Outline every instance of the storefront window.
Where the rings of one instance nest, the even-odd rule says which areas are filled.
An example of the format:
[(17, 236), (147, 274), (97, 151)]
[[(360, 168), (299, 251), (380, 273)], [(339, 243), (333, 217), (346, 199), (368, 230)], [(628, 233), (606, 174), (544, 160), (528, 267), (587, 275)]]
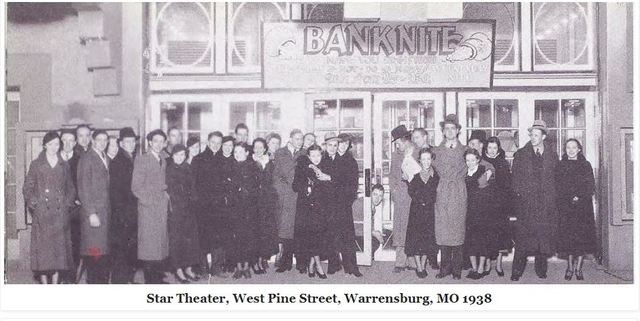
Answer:
[(208, 133), (218, 128), (213, 120), (214, 116), (212, 105), (210, 102), (163, 102), (161, 105), (161, 128), (166, 132), (172, 128), (177, 128), (181, 131), (184, 144), (189, 137), (198, 137), (201, 142), (206, 141)]
[(203, 72), (213, 72), (214, 20), (212, 3), (181, 2), (152, 3), (151, 7), (154, 17), (152, 23), (153, 29), (151, 33), (152, 41), (152, 51), (151, 70), (160, 73)]
[(248, 102), (230, 102), (229, 133), (233, 133), (237, 124), (244, 123), (249, 127), (249, 133), (250, 139), (258, 137), (265, 137), (270, 133), (278, 130), (281, 120), (281, 103), (278, 101), (252, 101)]
[(571, 99), (553, 100), (545, 99), (545, 100), (535, 100), (535, 119), (539, 119), (544, 120), (549, 129), (546, 140), (550, 143), (560, 156), (564, 153), (563, 148), (564, 142), (570, 138), (576, 138), (583, 146), (583, 153), (586, 154), (586, 135), (586, 124), (585, 103), (585, 99)]
[(494, 56), (495, 70), (507, 70), (511, 71), (519, 69), (519, 61), (520, 45), (518, 27), (520, 23), (519, 16), (518, 4), (507, 2), (502, 3), (494, 2), (472, 2), (468, 3), (464, 3), (463, 12), (463, 17), (467, 19), (489, 19), (496, 20), (495, 47)]
[(486, 132), (487, 137), (496, 136), (500, 141), (502, 149), (505, 151), (507, 160), (512, 160), (514, 154), (518, 148), (519, 133), (518, 129), (519, 125), (519, 107), (518, 100), (512, 99), (468, 99), (466, 102), (466, 112), (467, 138), (470, 137), (473, 130), (482, 130)]
[(245, 2), (237, 2), (235, 3), (228, 3), (229, 12), (228, 17), (228, 42), (227, 63), (231, 72), (247, 73), (260, 72), (261, 57), (260, 56), (262, 51), (261, 46), (260, 29), (263, 22), (277, 22), (287, 20), (289, 16), (287, 3), (277, 2), (257, 2), (253, 3)]
[(564, 2), (552, 3), (534, 2), (533, 7), (533, 34), (534, 70), (554, 70), (593, 69), (593, 29), (594, 23), (593, 4), (573, 2)]

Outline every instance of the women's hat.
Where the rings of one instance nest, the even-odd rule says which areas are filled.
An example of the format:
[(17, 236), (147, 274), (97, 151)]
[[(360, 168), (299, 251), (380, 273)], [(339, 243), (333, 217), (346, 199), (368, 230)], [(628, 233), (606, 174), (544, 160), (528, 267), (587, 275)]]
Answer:
[(58, 138), (59, 140), (59, 136), (57, 132), (55, 131), (48, 131), (43, 138), (43, 146), (47, 144), (49, 142), (53, 140)]
[(174, 145), (171, 152), (171, 156), (172, 156), (177, 153), (181, 151), (185, 151), (186, 154), (187, 150), (187, 149), (184, 145), (180, 144), (176, 144), (178, 145)]
[(325, 134), (324, 139), (325, 142), (336, 139), (336, 140), (340, 140), (340, 137), (335, 134), (337, 133), (333, 132), (329, 132)]
[(543, 131), (546, 134), (548, 130), (547, 127), (546, 122), (542, 120), (534, 120), (532, 127), (529, 127), (528, 130), (530, 132), (534, 129), (538, 129)]
[(338, 138), (343, 142), (351, 142), (352, 138), (350, 134), (346, 133), (342, 133), (338, 135)]
[(123, 127), (119, 132), (119, 139), (121, 140), (124, 138), (131, 137), (136, 139), (136, 141), (140, 137), (136, 135), (132, 127)]
[(481, 130), (473, 130), (469, 139), (468, 140), (469, 143), (472, 140), (477, 139), (484, 144), (486, 144), (487, 136), (485, 131)]
[(197, 137), (192, 136), (188, 138), (186, 145), (187, 148), (189, 148), (194, 145), (200, 142), (199, 138)]
[(443, 129), (446, 123), (454, 124), (457, 128), (457, 129), (461, 129), (461, 125), (459, 124), (457, 115), (455, 114), (450, 114), (445, 117), (444, 121), (441, 121), (440, 123), (440, 127)]
[(393, 142), (403, 137), (410, 136), (411, 134), (411, 132), (407, 130), (406, 126), (404, 125), (399, 125), (391, 131), (392, 141)]
[(146, 137), (147, 141), (151, 141), (152, 140), (154, 136), (159, 135), (163, 137), (166, 140), (167, 137), (165, 133), (160, 129), (156, 129), (148, 133)]
[(225, 136), (222, 138), (222, 142), (223, 144), (229, 141), (235, 142), (234, 141), (234, 137), (232, 136)]

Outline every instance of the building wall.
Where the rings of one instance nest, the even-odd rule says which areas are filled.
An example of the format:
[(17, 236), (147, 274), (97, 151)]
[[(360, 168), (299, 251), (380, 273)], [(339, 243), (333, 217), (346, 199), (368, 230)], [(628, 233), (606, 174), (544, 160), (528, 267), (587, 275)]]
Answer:
[(603, 244), (603, 263), (609, 270), (633, 270), (633, 221), (627, 222), (619, 222), (623, 210), (621, 201), (624, 197), (626, 191), (622, 189), (624, 179), (622, 165), (622, 148), (620, 142), (621, 128), (628, 127), (633, 127), (633, 105), (632, 78), (627, 76), (633, 68), (632, 59), (628, 59), (629, 53), (633, 52), (632, 32), (628, 30), (633, 28), (633, 22), (628, 12), (633, 10), (631, 3), (610, 3), (600, 6), (599, 25), (600, 30), (599, 39), (600, 70), (599, 85), (600, 101), (602, 120), (602, 139), (601, 185), (599, 191), (601, 195), (601, 211), (608, 214), (603, 216), (602, 226)]

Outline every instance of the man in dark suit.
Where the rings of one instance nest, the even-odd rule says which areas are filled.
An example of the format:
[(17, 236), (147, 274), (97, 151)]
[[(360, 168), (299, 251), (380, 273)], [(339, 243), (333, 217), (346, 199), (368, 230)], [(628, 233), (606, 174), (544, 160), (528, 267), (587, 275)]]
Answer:
[(119, 147), (118, 152), (111, 162), (109, 167), (110, 183), (110, 196), (112, 211), (112, 220), (110, 228), (110, 238), (113, 267), (111, 279), (111, 283), (120, 284), (133, 283), (137, 259), (137, 200), (131, 190), (131, 185), (135, 154), (136, 144), (139, 138), (131, 127), (127, 127), (120, 130), (118, 141)]
[(103, 130), (95, 130), (92, 135), (92, 147), (85, 152), (80, 159), (77, 172), (78, 188), (78, 193), (81, 204), (80, 213), (81, 239), (80, 252), (87, 270), (87, 283), (105, 284), (109, 282), (109, 270), (108, 257), (109, 253), (108, 234), (110, 220), (109, 177), (109, 159), (106, 155), (105, 151), (108, 140), (108, 134)]
[[(63, 274), (63, 282), (70, 283), (76, 283), (76, 270), (80, 262), (80, 237), (79, 202), (77, 194), (74, 196), (75, 206), (70, 211), (70, 226), (72, 249), (72, 255), (74, 263), (74, 268), (71, 270)], [(60, 153), (62, 159), (69, 164), (74, 187), (77, 189), (77, 169), (80, 157), (80, 153), (75, 150), (77, 145), (76, 138), (76, 130), (66, 128), (61, 130), (61, 135), (62, 147)]]

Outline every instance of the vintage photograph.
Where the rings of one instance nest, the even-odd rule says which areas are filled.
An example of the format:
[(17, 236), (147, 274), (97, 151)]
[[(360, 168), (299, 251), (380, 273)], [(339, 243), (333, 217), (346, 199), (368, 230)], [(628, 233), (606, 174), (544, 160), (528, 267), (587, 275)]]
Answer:
[(633, 99), (634, 2), (212, 2), (5, 2), (5, 87), (4, 284), (424, 284), (634, 284), (634, 244), (634, 122), (639, 105)]

